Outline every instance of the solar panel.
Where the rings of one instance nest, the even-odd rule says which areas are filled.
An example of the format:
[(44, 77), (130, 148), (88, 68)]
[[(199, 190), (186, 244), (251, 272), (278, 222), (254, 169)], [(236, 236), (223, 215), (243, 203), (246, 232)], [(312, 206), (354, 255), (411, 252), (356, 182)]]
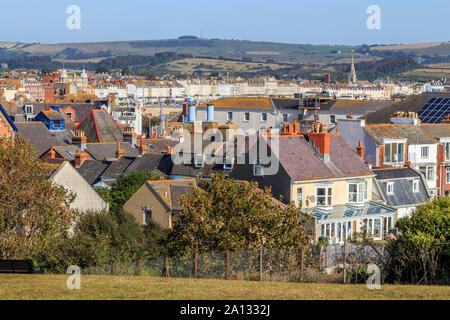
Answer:
[(441, 123), (442, 119), (446, 116), (450, 114), (450, 98), (431, 98), (427, 103), (422, 106), (418, 112), (418, 116), (422, 123)]

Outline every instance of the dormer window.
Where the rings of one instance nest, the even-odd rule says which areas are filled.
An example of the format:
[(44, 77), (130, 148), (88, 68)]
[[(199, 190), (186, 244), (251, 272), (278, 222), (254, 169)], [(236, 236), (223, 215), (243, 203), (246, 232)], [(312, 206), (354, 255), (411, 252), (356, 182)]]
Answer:
[(33, 105), (25, 105), (25, 113), (28, 115), (33, 114)]
[(394, 185), (394, 183), (392, 182), (388, 182), (386, 187), (386, 191), (388, 195), (393, 195), (394, 193), (393, 189)]
[(413, 192), (415, 193), (419, 192), (419, 180), (413, 180)]
[(385, 144), (384, 157), (384, 162), (389, 163), (395, 163), (402, 162), (404, 161), (404, 157), (405, 143), (401, 142), (403, 143), (387, 143)]

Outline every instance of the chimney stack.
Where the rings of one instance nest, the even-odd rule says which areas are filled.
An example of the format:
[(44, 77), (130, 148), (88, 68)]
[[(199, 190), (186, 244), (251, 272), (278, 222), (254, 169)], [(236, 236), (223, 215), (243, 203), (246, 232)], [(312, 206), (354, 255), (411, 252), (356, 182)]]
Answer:
[(356, 151), (359, 156), (363, 162), (364, 160), (364, 152), (365, 148), (362, 143), (362, 141), (359, 141), (359, 143), (357, 147), (356, 146)]
[(75, 167), (78, 168), (84, 163), (84, 161), (88, 159), (89, 157), (89, 156), (85, 151), (77, 149), (75, 156), (74, 164), (75, 162)]
[(139, 144), (138, 151), (138, 156), (140, 157), (149, 151), (150, 147), (144, 144), (142, 139), (141, 139)]
[(137, 136), (135, 132), (133, 127), (129, 127), (127, 126), (124, 131), (123, 134), (123, 141), (131, 144), (131, 146), (133, 146), (137, 145)]
[(48, 154), (48, 158), (50, 158), (55, 159), (56, 155), (56, 153), (53, 148), (52, 146)]
[(318, 122), (312, 124), (312, 131), (307, 134), (308, 139), (315, 149), (321, 156), (325, 162), (330, 161), (330, 137), (335, 134), (327, 132), (327, 125)]
[(81, 150), (85, 150), (86, 148), (87, 139), (84, 133), (84, 131), (80, 130), (74, 130), (74, 136), (72, 136), (72, 144), (77, 145), (80, 149)]
[(124, 157), (126, 156), (126, 152), (125, 150), (120, 148), (120, 142), (117, 142), (117, 148), (115, 153), (115, 157), (116, 159), (120, 159), (120, 157), (124, 156)]

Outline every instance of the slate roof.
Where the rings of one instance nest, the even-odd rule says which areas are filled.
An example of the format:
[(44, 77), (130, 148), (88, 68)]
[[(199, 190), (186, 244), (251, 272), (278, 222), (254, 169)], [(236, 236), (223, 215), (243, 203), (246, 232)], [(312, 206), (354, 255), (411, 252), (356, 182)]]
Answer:
[(430, 136), (436, 138), (446, 137), (450, 137), (450, 123), (441, 123), (439, 124), (421, 124), (421, 129), (425, 132)]
[(192, 194), (193, 190), (191, 186), (177, 185), (169, 185), (171, 201), (172, 209), (173, 210), (180, 211), (183, 209), (181, 205), (181, 201), (184, 195), (187, 194)]
[[(384, 107), (392, 105), (392, 101), (375, 101), (359, 100), (339, 99), (331, 100), (327, 103), (320, 105), (320, 111), (330, 111), (341, 113), (349, 113), (351, 112), (355, 114), (361, 114), (374, 112)], [(331, 113), (333, 112), (326, 112)]]
[(125, 172), (142, 171), (153, 171), (157, 169), (164, 155), (160, 154), (152, 154), (148, 153), (150, 154), (145, 154), (140, 157), (134, 158), (134, 161), (126, 168)]
[(270, 98), (264, 97), (261, 98), (257, 97), (226, 97), (224, 98), (220, 98), (206, 104), (201, 104), (197, 107), (205, 107), (210, 104), (214, 105), (215, 108), (233, 108), (256, 109), (273, 109), (272, 103)]
[(437, 142), (436, 140), (428, 136), (420, 127), (412, 125), (393, 125), (400, 135), (407, 139), (408, 143), (412, 145), (417, 144), (436, 144)]
[[(117, 143), (86, 143), (86, 150), (94, 159), (99, 160), (103, 160), (107, 158), (115, 158), (115, 153), (117, 149)], [(119, 147), (126, 152), (126, 156), (133, 157), (137, 157), (138, 153), (138, 149), (127, 142), (121, 142)]]
[(53, 146), (65, 146), (68, 144), (55, 133), (52, 132), (41, 122), (34, 121), (36, 122), (16, 122), (15, 124), (18, 130), (18, 133), (25, 139), (30, 140), (34, 148), (38, 149), (38, 157), (40, 157), (45, 153)]
[(87, 142), (123, 142), (123, 132), (121, 127), (115, 121), (112, 117), (107, 111), (103, 110), (92, 110), (78, 125), (76, 129), (83, 130), (87, 139)]
[[(196, 185), (196, 178), (184, 178), (186, 179), (170, 180), (161, 180), (147, 181), (146, 185), (158, 195), (159, 197), (171, 210), (180, 208), (180, 202), (183, 192), (187, 192), (192, 193), (192, 188), (188, 185), (192, 184)], [(185, 188), (174, 188), (173, 187), (171, 191), (171, 186), (180, 186)], [(172, 198), (172, 190), (175, 193)], [(187, 188), (191, 189), (189, 192)], [(173, 199), (176, 202), (172, 202)]]
[(64, 146), (53, 146), (54, 151), (62, 158), (67, 159), (69, 159), (73, 160), (75, 157), (76, 149), (77, 151), (78, 147), (74, 145), (68, 145)]
[(271, 99), (271, 100), (276, 109), (294, 109), (296, 110), (303, 106), (303, 101), (298, 99), (275, 98), (274, 98)]
[(58, 111), (54, 110), (44, 110), (39, 113), (42, 113), (47, 119), (52, 120), (65, 120), (61, 114)]
[(170, 147), (174, 147), (180, 142), (175, 140), (167, 139), (142, 139), (144, 145), (146, 145), (151, 146), (149, 150), (149, 153), (160, 154), (164, 152), (167, 152), (169, 145)]
[(337, 178), (364, 176), (369, 176), (373, 173), (367, 168), (353, 149), (349, 147), (343, 138), (337, 135), (330, 135), (330, 161), (326, 162), (315, 152), (310, 144), (302, 136), (294, 137), (279, 137), (279, 162), (293, 181), (323, 180)]
[(365, 125), (364, 130), (372, 137), (378, 139), (404, 139), (404, 138), (395, 128), (396, 125), (390, 124), (384, 124), (380, 125)]
[(125, 157), (121, 157), (120, 159), (113, 161), (112, 160), (106, 170), (102, 172), (100, 178), (111, 178), (115, 179), (123, 173), (135, 159), (136, 158)]
[[(420, 204), (425, 202), (430, 198), (424, 182), (420, 174), (411, 168), (405, 168), (374, 169), (374, 172), (379, 185), (387, 204), (394, 207), (412, 206)], [(419, 180), (419, 192), (413, 192), (413, 180)], [(387, 182), (393, 182), (393, 194), (387, 194)]]
[(433, 97), (450, 97), (450, 93), (440, 93), (434, 92), (432, 93), (423, 93), (412, 97), (400, 102), (393, 102), (389, 105), (377, 110), (377, 112), (371, 113), (366, 117), (366, 122), (370, 124), (379, 123), (390, 123), (390, 118), (392, 118), (395, 112), (401, 111), (406, 112), (418, 112), (423, 105)]
[(24, 114), (25, 110), (25, 105), (33, 105), (33, 113), (36, 114), (53, 106), (57, 106), (62, 110), (70, 106), (71, 108), (75, 110), (75, 122), (79, 122), (87, 116), (88, 113), (94, 109), (94, 105), (92, 104), (78, 103), (47, 103), (43, 104), (39, 103), (27, 103), (22, 106), (22, 111)]
[(8, 114), (1, 104), (0, 105), (0, 112), (3, 113), (4, 116), (9, 123), (13, 129), (14, 131), (18, 131), (18, 130), (11, 118), (10, 118)]
[(101, 161), (93, 160), (85, 160), (82, 165), (78, 168), (76, 168), (78, 171), (83, 177), (90, 185), (94, 184), (99, 178), (104, 171), (108, 168), (109, 164), (109, 163)]
[(415, 171), (408, 167), (403, 167), (401, 168), (393, 168), (379, 169), (375, 169), (373, 170), (376, 175), (376, 179), (381, 180), (397, 179), (404, 178), (416, 178), (421, 176)]

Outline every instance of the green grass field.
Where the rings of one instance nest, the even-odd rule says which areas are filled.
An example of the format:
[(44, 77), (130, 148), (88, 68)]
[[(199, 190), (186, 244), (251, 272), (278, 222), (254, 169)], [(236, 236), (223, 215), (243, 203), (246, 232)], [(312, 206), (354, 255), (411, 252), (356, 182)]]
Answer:
[(250, 299), (279, 299), (283, 300), (338, 299), (450, 299), (450, 287), (446, 286), (387, 285), (382, 285), (381, 290), (370, 290), (364, 285), (320, 284), (238, 281), (215, 280), (173, 279), (146, 277), (105, 276), (81, 276), (81, 290), (70, 290), (65, 286), (68, 276), (62, 275), (0, 275), (0, 299), (201, 299), (218, 299), (222, 300), (231, 299), (245, 300)]

